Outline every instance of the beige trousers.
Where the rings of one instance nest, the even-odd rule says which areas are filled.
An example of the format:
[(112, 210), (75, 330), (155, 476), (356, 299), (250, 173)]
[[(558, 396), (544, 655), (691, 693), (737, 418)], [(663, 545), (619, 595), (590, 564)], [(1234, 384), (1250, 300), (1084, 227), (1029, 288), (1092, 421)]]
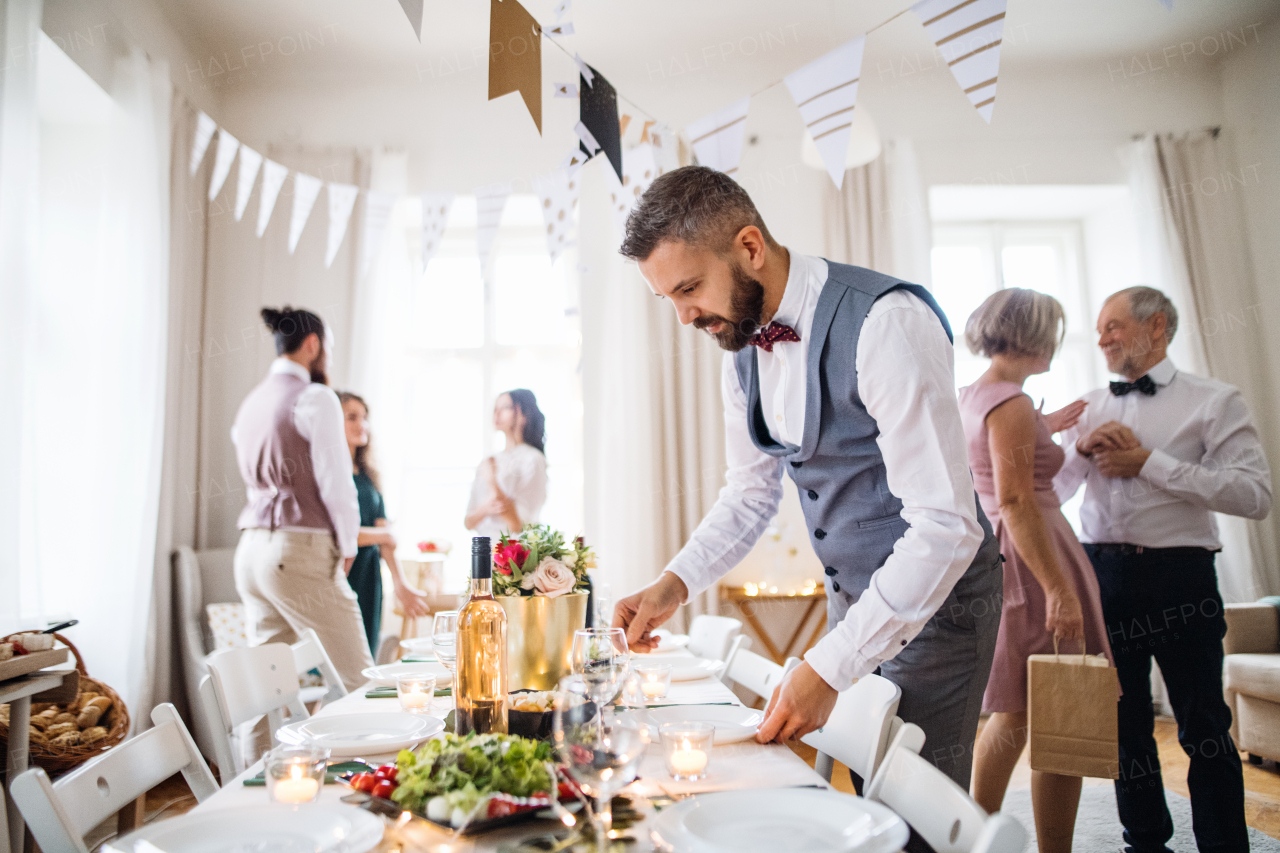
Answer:
[(366, 682), (360, 671), (373, 665), (356, 596), (344, 576), (340, 554), (330, 535), (251, 528), (243, 531), (234, 559), (235, 583), (245, 605), (250, 646), (276, 642), (292, 644), (305, 629), (314, 629), (349, 692)]

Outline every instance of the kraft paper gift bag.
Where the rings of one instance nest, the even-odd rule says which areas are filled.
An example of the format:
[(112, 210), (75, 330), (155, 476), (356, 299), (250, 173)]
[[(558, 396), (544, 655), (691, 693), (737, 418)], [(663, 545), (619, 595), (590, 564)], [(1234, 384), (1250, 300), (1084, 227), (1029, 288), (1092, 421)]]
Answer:
[(1055, 654), (1028, 656), (1028, 712), (1030, 765), (1033, 770), (1064, 775), (1115, 779), (1119, 776), (1117, 706), (1119, 695), (1118, 675), (1105, 656)]

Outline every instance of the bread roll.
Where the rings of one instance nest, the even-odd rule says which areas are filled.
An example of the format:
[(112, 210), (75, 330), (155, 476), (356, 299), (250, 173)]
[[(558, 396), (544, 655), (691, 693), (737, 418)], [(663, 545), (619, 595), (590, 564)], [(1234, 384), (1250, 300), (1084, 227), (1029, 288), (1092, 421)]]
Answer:
[(48, 742), (48, 738), (43, 731), (32, 726), (29, 729), (29, 739), (31, 743), (45, 744)]
[(96, 707), (100, 708), (102, 713), (104, 713), (112, 707), (112, 700), (105, 696), (98, 696), (88, 702), (83, 707)]
[(68, 723), (73, 723), (77, 722), (77, 715), (67, 712), (63, 712), (56, 715), (53, 720), (53, 724)]
[(91, 705), (80, 712), (79, 716), (75, 720), (80, 728), (87, 728), (96, 726), (104, 712), (97, 706)]
[(51, 723), (51, 718), (46, 717), (39, 715), (37, 715), (30, 718), (30, 727), (34, 729), (38, 729), (43, 732)]
[(79, 728), (76, 722), (68, 722), (64, 723), (58, 723), (48, 726), (45, 730), (46, 735), (51, 738), (55, 738), (63, 734), (71, 732), (78, 732)]
[(81, 742), (81, 735), (79, 731), (75, 731), (67, 732), (50, 739), (49, 746), (67, 747), (79, 745)]
[(105, 727), (99, 726), (93, 726), (86, 729), (80, 733), (80, 743), (87, 744), (93, 743), (104, 738), (108, 735), (108, 731)]

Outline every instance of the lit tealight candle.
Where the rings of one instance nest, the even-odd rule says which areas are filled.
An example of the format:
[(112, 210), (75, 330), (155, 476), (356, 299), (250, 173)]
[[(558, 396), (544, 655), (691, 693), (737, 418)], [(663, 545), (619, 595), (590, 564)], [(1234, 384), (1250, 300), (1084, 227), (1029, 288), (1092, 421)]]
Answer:
[(400, 694), (400, 701), (403, 708), (407, 710), (421, 710), (425, 708), (430, 704), (432, 697), (426, 693), (419, 690), (405, 692)]
[(290, 769), (289, 777), (277, 780), (273, 789), (273, 797), (277, 802), (288, 803), (304, 803), (311, 802), (315, 797), (319, 789), (319, 783), (316, 779), (303, 775), (304, 767), (295, 763)]
[(650, 699), (662, 697), (666, 690), (665, 685), (659, 681), (646, 681), (642, 683), (642, 690), (646, 698)]
[(708, 763), (708, 757), (705, 751), (691, 747), (690, 741), (686, 738), (678, 749), (673, 752), (670, 758), (671, 768), (680, 775), (691, 776), (700, 774), (706, 767)]

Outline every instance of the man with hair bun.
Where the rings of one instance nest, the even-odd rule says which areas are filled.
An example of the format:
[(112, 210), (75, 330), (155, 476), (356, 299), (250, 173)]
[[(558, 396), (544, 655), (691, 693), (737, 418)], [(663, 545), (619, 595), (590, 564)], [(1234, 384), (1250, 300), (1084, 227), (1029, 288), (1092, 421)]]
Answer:
[(333, 347), (332, 337), (322, 320), (311, 311), (263, 308), (260, 315), (273, 334), (277, 353), (265, 379), (250, 392), (239, 408), (231, 434), (248, 499), (237, 525), (242, 531), (234, 562), (237, 589), (247, 607), (249, 644), (293, 643), (304, 630), (314, 628), (349, 691), (364, 683), (360, 670), (373, 665), (356, 597), (346, 578), (357, 551), (360, 517), (341, 405), (326, 379), (327, 358)]
[(746, 191), (725, 174), (703, 167), (685, 167), (655, 179), (628, 220), (622, 254), (636, 261), (654, 295), (671, 300), (681, 322), (709, 332), (726, 352), (720, 377), (726, 429), (727, 485), (701, 525), (655, 583), (619, 602), (613, 624), (624, 627), (633, 650), (652, 650), (652, 632), (692, 596), (711, 586), (746, 555), (778, 510), (784, 469), (796, 483), (814, 549), (825, 566), (829, 632), (775, 691), (757, 737), (761, 741), (797, 739), (826, 724), (840, 690), (876, 671), (902, 688), (899, 716), (925, 729), (924, 756), (968, 790), (975, 733), (999, 627), (1002, 578), (998, 540), (977, 502), (954, 387), (951, 329), (928, 290), (876, 272), (796, 254), (775, 241)]
[(1177, 309), (1162, 291), (1139, 285), (1119, 291), (1106, 299), (1097, 321), (1098, 342), (1111, 372), (1124, 378), (1085, 395), (1087, 410), (1075, 427), (1061, 434), (1066, 459), (1053, 484), (1063, 503), (1085, 483), (1080, 537), (1098, 578), (1104, 618), (1123, 693), (1118, 710), (1120, 777), (1115, 783), (1118, 811), (1130, 853), (1165, 853), (1174, 829), (1166, 802), (1156, 742), (1150, 678), (1152, 659), (1159, 665), (1178, 724), (1179, 742), (1189, 757), (1188, 783), (1198, 849), (1223, 853), (1248, 850), (1241, 760), (1230, 733), (1231, 712), (1223, 697), (1223, 645), (1226, 623), (1213, 562), (1221, 547), (1214, 512), (1260, 520), (1268, 516), (1272, 502), (1270, 471), (1247, 405), (1236, 387), (1177, 369), (1166, 353), (1178, 327)]

